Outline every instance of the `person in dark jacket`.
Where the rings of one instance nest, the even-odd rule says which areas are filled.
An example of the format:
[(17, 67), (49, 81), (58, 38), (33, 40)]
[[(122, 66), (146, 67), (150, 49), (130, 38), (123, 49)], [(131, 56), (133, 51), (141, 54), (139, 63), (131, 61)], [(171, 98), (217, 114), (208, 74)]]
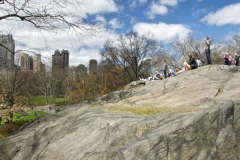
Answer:
[(167, 78), (167, 63), (165, 58), (163, 61), (163, 68), (164, 74), (164, 78)]
[(185, 60), (184, 65), (185, 70), (197, 69), (196, 68), (198, 67), (196, 60), (194, 58), (192, 53), (189, 53), (188, 58), (189, 56), (189, 59), (187, 63)]
[(235, 58), (234, 56), (235, 61), (235, 65), (238, 66), (239, 66), (240, 52), (240, 51), (237, 51), (235, 54)]

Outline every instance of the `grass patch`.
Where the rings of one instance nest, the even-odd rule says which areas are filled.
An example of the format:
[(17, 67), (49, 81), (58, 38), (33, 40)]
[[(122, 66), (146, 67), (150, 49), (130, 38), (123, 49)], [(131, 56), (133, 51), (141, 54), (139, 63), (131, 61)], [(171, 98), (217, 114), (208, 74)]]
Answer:
[[(46, 100), (45, 96), (36, 96), (38, 97), (34, 97), (31, 101), (31, 104), (34, 106), (42, 106), (46, 105)], [(65, 98), (63, 97), (58, 97), (56, 98), (55, 99), (55, 104), (61, 105), (65, 105)], [(54, 103), (51, 101), (53, 101), (51, 96), (49, 96), (48, 97), (47, 96), (48, 102), (50, 105)]]
[(40, 111), (29, 111), (25, 114), (21, 113), (14, 113), (13, 115), (13, 119), (12, 123), (4, 125), (4, 117), (2, 120), (0, 124), (0, 139), (4, 138), (10, 135), (19, 128), (19, 126), (23, 125), (32, 121), (36, 119), (46, 115), (47, 113)]
[(193, 107), (191, 108), (181, 108), (183, 107), (176, 108), (160, 107), (162, 108), (154, 107), (108, 107), (106, 108), (110, 111), (126, 111), (130, 112), (134, 114), (141, 114), (148, 115), (152, 115), (160, 113), (172, 112), (181, 113), (191, 112), (195, 112), (201, 109)]
[(47, 114), (47, 113), (40, 111), (33, 111), (32, 110), (28, 111), (26, 114), (20, 113), (15, 113), (13, 116), (13, 123), (15, 124), (22, 125), (27, 123), (31, 121), (41, 117)]

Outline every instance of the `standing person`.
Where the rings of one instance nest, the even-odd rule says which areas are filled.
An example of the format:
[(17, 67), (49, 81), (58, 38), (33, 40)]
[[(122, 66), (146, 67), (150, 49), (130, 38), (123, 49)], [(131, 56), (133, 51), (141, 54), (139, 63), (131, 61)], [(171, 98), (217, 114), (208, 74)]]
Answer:
[(190, 52), (188, 56), (189, 58), (188, 62), (185, 61), (184, 63), (184, 67), (186, 71), (189, 70), (196, 69), (198, 66), (196, 61), (193, 57), (193, 54), (191, 53)]
[(209, 37), (205, 37), (205, 52), (208, 64), (209, 65), (213, 64), (212, 63), (210, 53), (210, 42)]
[(167, 66), (166, 59), (164, 59), (163, 62), (163, 66), (164, 74), (164, 78), (167, 78)]
[(237, 51), (235, 54), (235, 59), (234, 57), (235, 61), (235, 65), (238, 66), (239, 66), (239, 61), (240, 55), (240, 51)]

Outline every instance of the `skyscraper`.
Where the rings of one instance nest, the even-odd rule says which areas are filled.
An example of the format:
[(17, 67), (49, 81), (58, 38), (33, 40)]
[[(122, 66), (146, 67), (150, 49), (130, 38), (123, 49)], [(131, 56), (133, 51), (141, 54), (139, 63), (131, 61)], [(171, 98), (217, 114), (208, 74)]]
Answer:
[(60, 51), (57, 49), (54, 53), (54, 55), (52, 55), (52, 66), (53, 70), (58, 69), (69, 68), (69, 54), (68, 50), (62, 50), (60, 54)]
[(90, 74), (95, 73), (97, 73), (97, 61), (95, 59), (91, 59), (89, 63), (89, 72)]
[(14, 64), (14, 60), (15, 46), (15, 42), (11, 34), (6, 34), (8, 35), (0, 35), (0, 68), (5, 68), (12, 67)]
[(21, 58), (21, 62), (20, 66), (21, 70), (30, 70), (30, 58), (28, 54), (24, 53), (22, 53)]
[(34, 54), (33, 63), (33, 71), (36, 72), (40, 71), (41, 69), (41, 55), (39, 54)]
[(41, 55), (39, 54), (34, 54), (34, 58), (25, 53), (22, 53), (21, 58), (21, 62), (20, 66), (21, 70), (23, 70), (24, 72), (24, 70), (36, 72), (43, 71), (45, 70), (45, 66), (41, 61)]
[(81, 64), (80, 64), (75, 68), (78, 70), (82, 71), (83, 73), (87, 73), (87, 67), (85, 65)]

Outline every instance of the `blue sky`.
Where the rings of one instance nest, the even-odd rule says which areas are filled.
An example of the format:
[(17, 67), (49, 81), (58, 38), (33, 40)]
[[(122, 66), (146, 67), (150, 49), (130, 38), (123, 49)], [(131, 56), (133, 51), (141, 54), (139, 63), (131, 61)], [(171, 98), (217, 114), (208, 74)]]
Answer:
[[(76, 12), (80, 18), (92, 23), (101, 23), (102, 31), (95, 36), (89, 37), (82, 42), (73, 37), (71, 38), (67, 35), (63, 33), (59, 33), (55, 36), (43, 32), (44, 40), (39, 36), (39, 32), (33, 29), (29, 30), (25, 30), (19, 27), (15, 29), (13, 24), (0, 21), (0, 30), (4, 33), (10, 33), (4, 30), (11, 28), (11, 32), (16, 40), (16, 49), (41, 47), (42, 46), (46, 46), (50, 49), (47, 51), (38, 51), (42, 56), (46, 58), (45, 61), (50, 60), (52, 55), (56, 49), (62, 50), (63, 49), (69, 50), (70, 54), (70, 65), (85, 64), (87, 67), (90, 59), (95, 59), (99, 61), (101, 58), (99, 52), (105, 42), (108, 38), (113, 40), (117, 39), (119, 35), (124, 34), (130, 31), (135, 31), (141, 34), (151, 33), (156, 40), (163, 44), (167, 44), (177, 37), (184, 38), (191, 36), (202, 39), (206, 36), (210, 36), (217, 35), (219, 40), (223, 40), (231, 34), (234, 33), (240, 32), (240, 4), (239, 0), (221, 0), (217, 1), (203, 0), (84, 0), (84, 5), (77, 8)], [(26, 38), (23, 39), (23, 34)]]

